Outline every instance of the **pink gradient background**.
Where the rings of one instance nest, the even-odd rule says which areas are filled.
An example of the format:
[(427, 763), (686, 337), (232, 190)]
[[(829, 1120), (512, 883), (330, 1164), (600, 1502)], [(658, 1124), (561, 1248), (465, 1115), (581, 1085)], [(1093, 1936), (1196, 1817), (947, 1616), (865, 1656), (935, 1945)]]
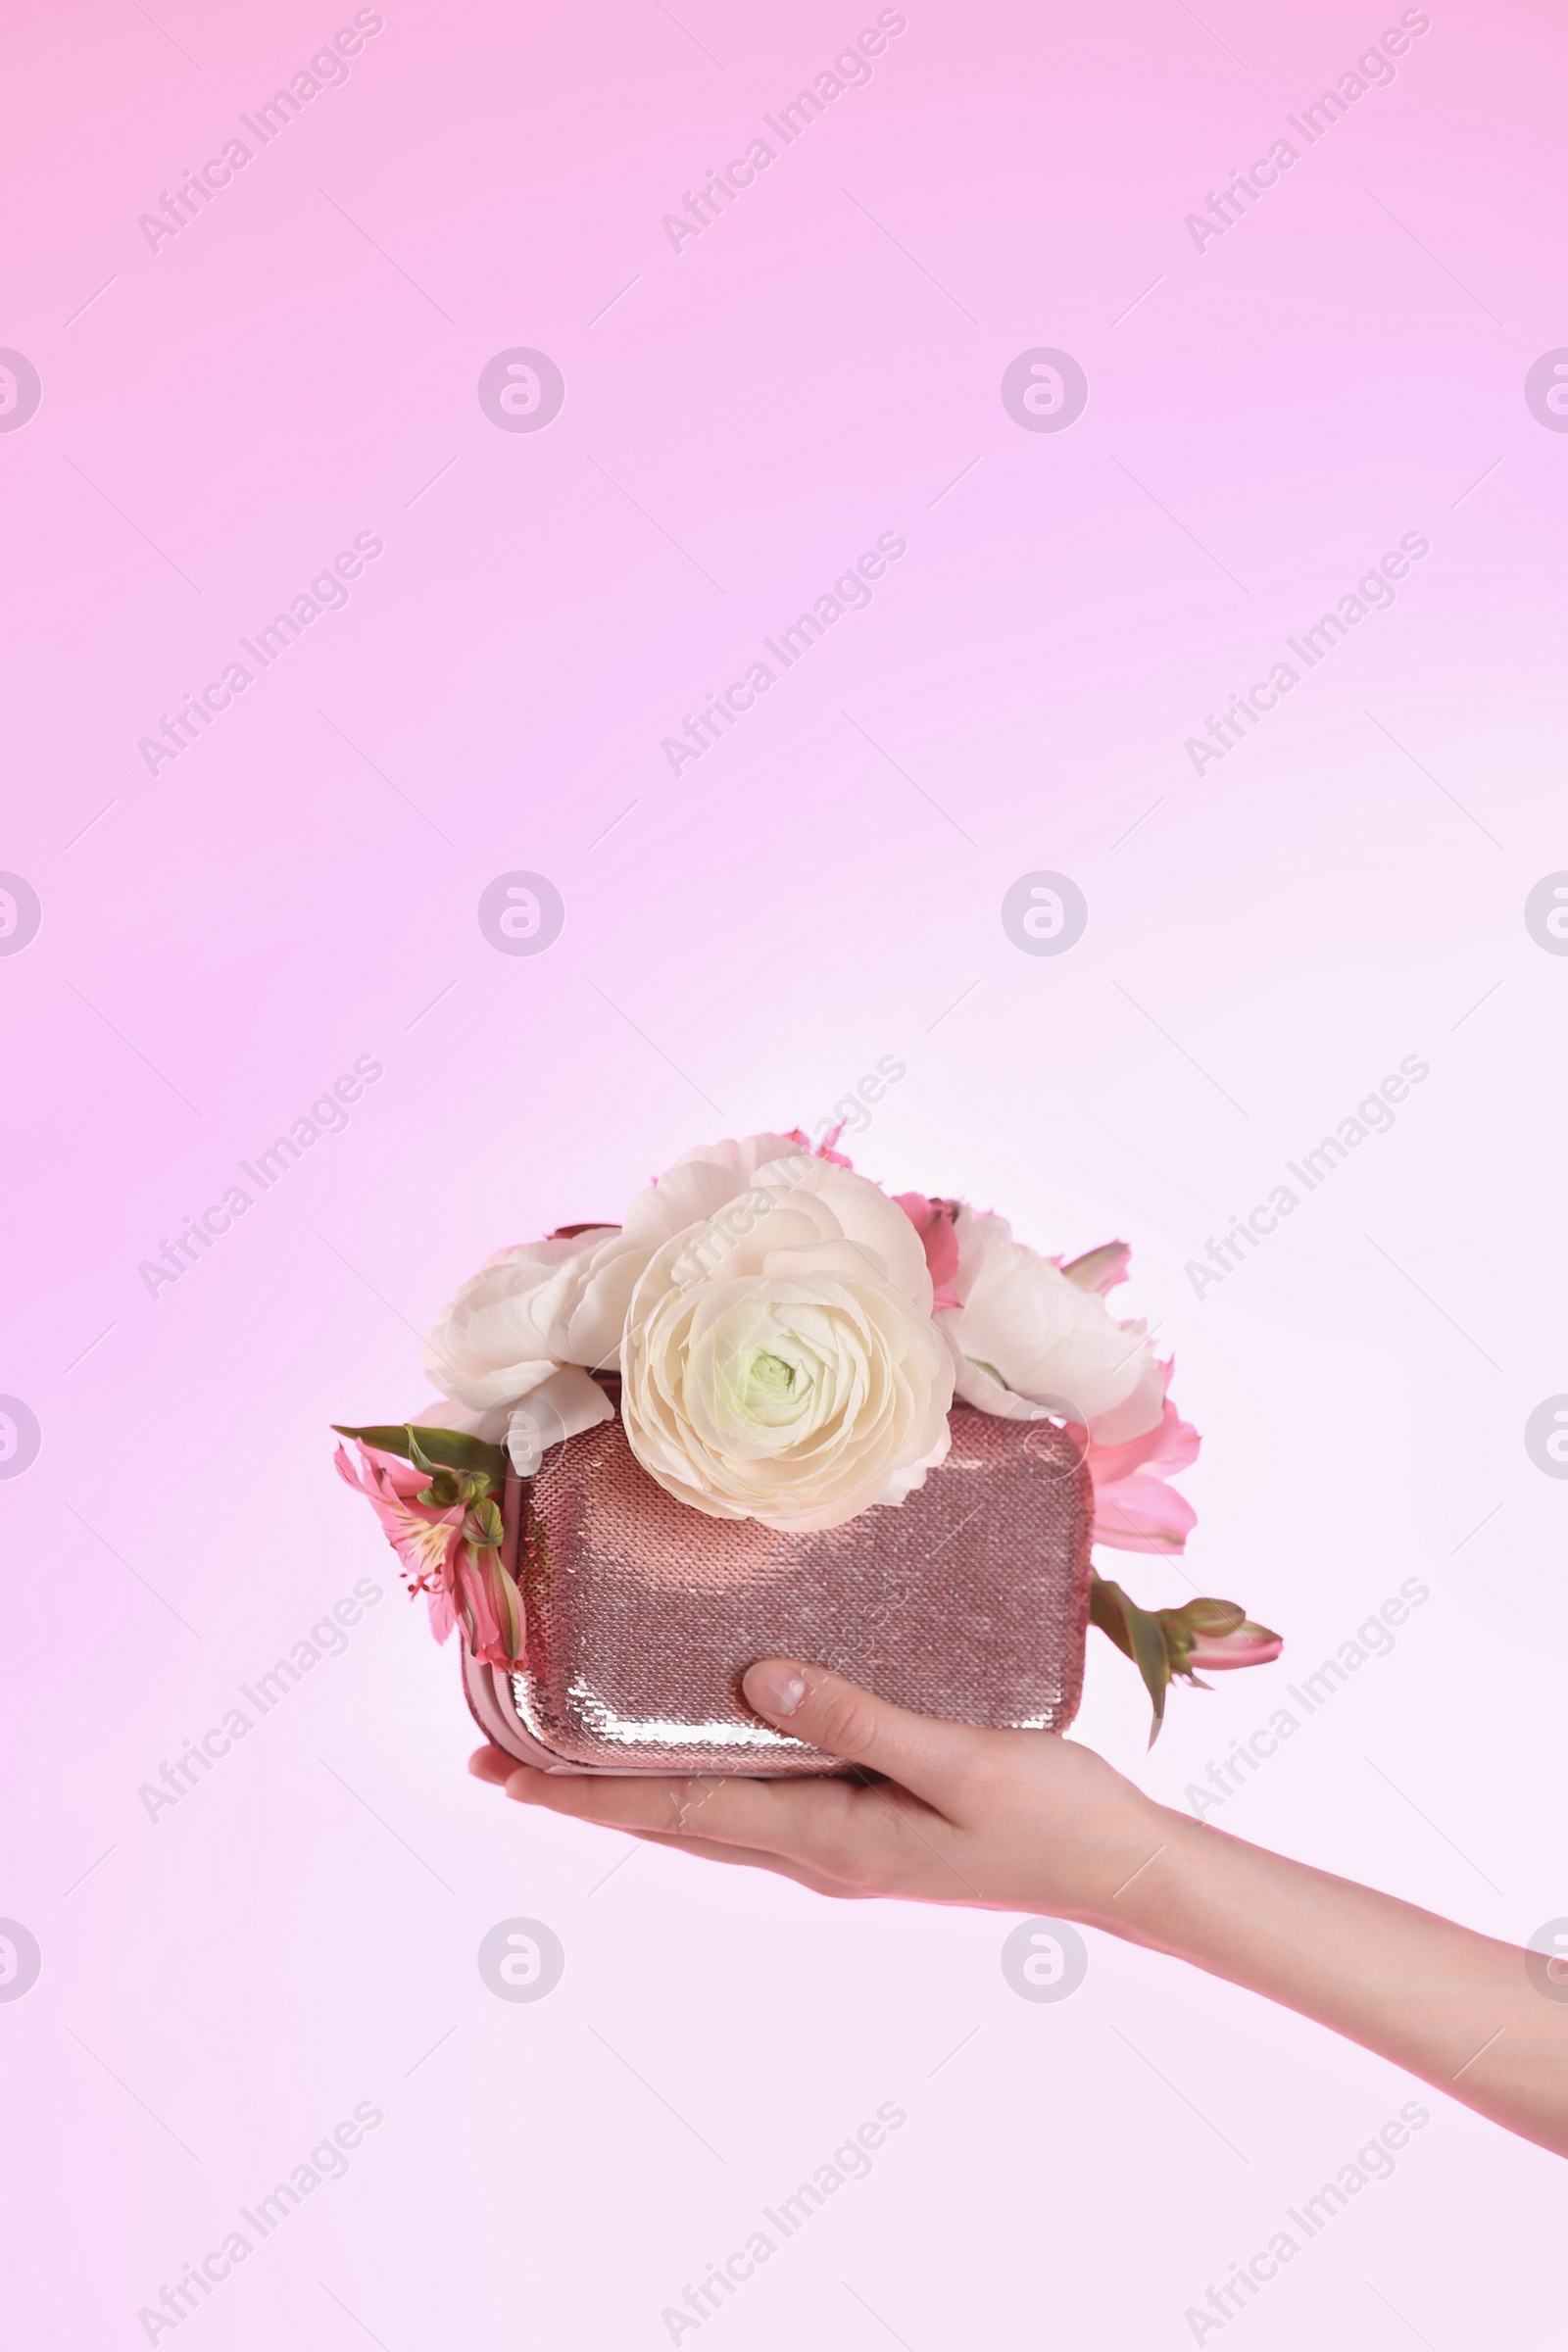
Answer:
[[(622, 1203), (696, 1139), (820, 1118), (884, 1054), (907, 1066), (852, 1149), (867, 1173), (1002, 1206), (1044, 1249), (1132, 1240), (1135, 1286), (1204, 1437), (1191, 1575), (1285, 1631), (1284, 1663), (1177, 1699), (1152, 1759), (1135, 1677), (1096, 1640), (1080, 1734), (1172, 1803), (1407, 1578), (1431, 1588), (1407, 1627), (1216, 1816), (1232, 1829), (1518, 1940), (1567, 1907), (1560, 1769), (1566, 1489), (1527, 1459), (1524, 1418), (1568, 1380), (1562, 1326), (1563, 962), (1527, 936), (1525, 893), (1568, 858), (1560, 691), (1567, 443), (1526, 411), (1525, 369), (1563, 342), (1562, 24), (1544, 5), (1432, 6), (1430, 32), (1233, 230), (1199, 254), (1183, 220), (1400, 15), (1368, 5), (927, 9), (723, 219), (676, 256), (660, 222), (877, 12), (642, 0), (585, 13), (387, 0), (383, 32), (193, 223), (152, 255), (136, 223), (353, 13), (92, 0), (16, 22), (0, 120), (7, 271), (0, 338), (39, 368), (43, 406), (0, 450), (6, 691), (1, 861), (40, 893), (43, 929), (1, 968), (8, 1133), (1, 1384), (40, 1416), (43, 1451), (1, 1494), (6, 1823), (0, 1907), (39, 1938), (44, 1973), (0, 2018), (0, 2203), (14, 2236), (7, 2340), (75, 2352), (148, 2341), (137, 2315), (362, 2100), (383, 2127), (172, 2334), (198, 2348), (664, 2344), (660, 2314), (886, 2099), (908, 2125), (708, 2327), (733, 2345), (1188, 2344), (1184, 2313), (1415, 2094), (1432, 2123), (1237, 2323), (1273, 2349), (1559, 2339), (1561, 2175), (1552, 2161), (1310, 2025), (1157, 1957), (1092, 1936), (1088, 1982), (1061, 2005), (1027, 2005), (1002, 1980), (997, 1916), (816, 1900), (501, 1805), (465, 1778), (469, 1723), (368, 1513), (331, 1477), (326, 1425), (413, 1405), (418, 1331), (489, 1249)], [(907, 556), (718, 746), (672, 779), (660, 742), (885, 530)], [(1239, 750), (1197, 779), (1183, 742), (1408, 530), (1432, 553)], [(150, 777), (136, 743), (363, 530), (385, 555), (193, 748)], [(1248, 1265), (1200, 1300), (1183, 1268), (1408, 1054), (1431, 1078)], [(351, 1117), (156, 1301), (137, 1268), (363, 1054), (385, 1068)], [(178, 1805), (149, 1822), (137, 1790), (366, 1575), (386, 1601)], [(554, 1995), (508, 2007), (479, 1982), (478, 1939), (514, 1913), (549, 1921), (568, 1956)], [(474, 920), (484, 885), (519, 866), (557, 882), (567, 926), (540, 958), (497, 956)], [(1091, 926), (1061, 959), (1020, 956), (998, 919), (1007, 885), (1040, 866), (1079, 881)], [(997, 391), (1006, 362), (1035, 344), (1073, 352), (1092, 393), (1069, 432), (1019, 431)], [(474, 397), (480, 367), (512, 344), (550, 352), (568, 393), (546, 432), (498, 432)], [(1140, 1595), (1184, 1596), (1174, 1565), (1126, 1563)]]

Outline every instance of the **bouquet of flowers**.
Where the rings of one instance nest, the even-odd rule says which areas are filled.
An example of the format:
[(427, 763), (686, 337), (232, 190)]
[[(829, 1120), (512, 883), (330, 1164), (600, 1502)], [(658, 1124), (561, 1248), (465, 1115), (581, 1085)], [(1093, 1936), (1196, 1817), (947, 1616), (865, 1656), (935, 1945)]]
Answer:
[[(1006, 1219), (950, 1198), (888, 1194), (828, 1144), (813, 1149), (800, 1130), (696, 1148), (633, 1199), (620, 1225), (583, 1224), (496, 1252), (459, 1291), (424, 1343), (425, 1367), (441, 1397), (405, 1424), (343, 1430), (336, 1466), (369, 1499), (441, 1641), (458, 1625), (476, 1659), (498, 1667), (520, 1666), (528, 1648), (523, 1597), (509, 1561), (507, 1499), (550, 1452), (616, 1414), (640, 1465), (692, 1511), (784, 1530), (832, 1529), (872, 1510), (900, 1507), (947, 1458), (955, 1397), (986, 1414), (1069, 1428), (1094, 1484), (1094, 1540), (1121, 1550), (1181, 1553), (1196, 1514), (1169, 1479), (1195, 1459), (1200, 1440), (1168, 1396), (1171, 1365), (1156, 1358), (1143, 1322), (1116, 1320), (1105, 1299), (1126, 1275), (1129, 1248), (1115, 1241), (1065, 1263), (1016, 1242)], [(1275, 1658), (1282, 1642), (1234, 1603), (1206, 1598), (1149, 1612), (1096, 1573), (1090, 1616), (1138, 1666), (1152, 1694), (1157, 1733), (1169, 1680)]]

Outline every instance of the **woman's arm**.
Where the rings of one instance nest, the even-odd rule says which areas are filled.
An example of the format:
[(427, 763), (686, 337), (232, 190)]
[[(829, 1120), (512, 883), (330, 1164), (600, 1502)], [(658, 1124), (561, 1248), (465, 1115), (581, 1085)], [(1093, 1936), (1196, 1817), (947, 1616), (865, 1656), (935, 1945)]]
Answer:
[(746, 1696), (761, 1717), (860, 1768), (856, 1779), (782, 1781), (549, 1776), (487, 1747), (472, 1768), (514, 1798), (724, 1862), (773, 1870), (824, 1894), (956, 1903), (1072, 1919), (1174, 1955), (1287, 2005), (1377, 2052), (1515, 2132), (1568, 2156), (1568, 2005), (1547, 2000), (1530, 1984), (1522, 1952), (1398, 1900), (1260, 1849), (1155, 1804), (1091, 1751), (1051, 1733), (982, 1731), (899, 1710), (819, 1668), (770, 1659), (747, 1674)]

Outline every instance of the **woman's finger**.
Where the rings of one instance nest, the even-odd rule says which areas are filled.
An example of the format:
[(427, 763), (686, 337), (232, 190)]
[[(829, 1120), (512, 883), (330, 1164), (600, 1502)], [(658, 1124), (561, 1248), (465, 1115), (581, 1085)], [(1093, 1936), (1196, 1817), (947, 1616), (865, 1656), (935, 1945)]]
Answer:
[[(818, 1894), (860, 1899), (863, 1889), (839, 1884), (777, 1853), (665, 1831), (617, 1824), (639, 1840), (690, 1853), (708, 1860), (765, 1870), (789, 1879)], [(470, 1773), (492, 1785), (504, 1787), (518, 1768), (516, 1759), (499, 1747), (491, 1745), (477, 1751), (469, 1760)]]
[(841, 1811), (853, 1792), (835, 1782), (762, 1783), (715, 1775), (665, 1776), (554, 1775), (514, 1763), (504, 1785), (507, 1796), (567, 1816), (628, 1830), (703, 1836), (716, 1842), (756, 1846), (798, 1855), (808, 1849), (824, 1825), (821, 1817)]
[[(950, 1825), (921, 1800), (883, 1782), (870, 1787), (828, 1778), (762, 1782), (713, 1775), (681, 1778), (548, 1774), (514, 1762), (503, 1784), (508, 1798), (626, 1832), (699, 1838), (712, 1844), (770, 1852), (821, 1879), (848, 1886), (880, 1886), (884, 1891), (919, 1891), (928, 1880), (934, 1899), (962, 1900), (970, 1890), (966, 1880), (941, 1850), (954, 1837)], [(500, 1767), (488, 1750), (474, 1767), (499, 1781)]]
[(655, 1831), (634, 1831), (629, 1833), (640, 1841), (687, 1853), (706, 1860), (765, 1871), (789, 1880), (821, 1896), (842, 1899), (870, 1899), (870, 1890), (831, 1879), (776, 1853)]
[(769, 1723), (832, 1755), (898, 1782), (944, 1814), (973, 1753), (976, 1735), (971, 1728), (927, 1717), (896, 1705), (818, 1666), (773, 1657), (757, 1663), (747, 1671), (742, 1684), (749, 1704)]

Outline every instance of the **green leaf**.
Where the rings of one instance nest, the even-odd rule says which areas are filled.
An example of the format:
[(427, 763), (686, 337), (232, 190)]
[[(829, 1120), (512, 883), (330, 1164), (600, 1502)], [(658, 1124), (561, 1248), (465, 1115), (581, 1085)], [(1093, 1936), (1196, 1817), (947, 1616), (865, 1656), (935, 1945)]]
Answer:
[(504, 1538), (504, 1526), (501, 1512), (492, 1498), (475, 1502), (466, 1515), (464, 1524), (464, 1536), (471, 1547), (493, 1547), (499, 1549)]
[(504, 1449), (466, 1433), (404, 1424), (351, 1428), (333, 1424), (336, 1434), (359, 1441), (413, 1463), (416, 1467), (432, 1470), (438, 1467), (480, 1475), (497, 1493), (504, 1487), (508, 1461)]
[(1130, 1599), (1117, 1584), (1093, 1573), (1091, 1588), (1091, 1619), (1137, 1666), (1151, 1696), (1152, 1715), (1149, 1743), (1152, 1748), (1162, 1727), (1166, 1688), (1171, 1678), (1172, 1664), (1162, 1613), (1148, 1612)]
[(1097, 1570), (1092, 1570), (1090, 1597), (1090, 1620), (1129, 1657), (1133, 1655), (1131, 1641), (1125, 1622), (1124, 1611), (1126, 1596), (1118, 1586), (1101, 1577)]

